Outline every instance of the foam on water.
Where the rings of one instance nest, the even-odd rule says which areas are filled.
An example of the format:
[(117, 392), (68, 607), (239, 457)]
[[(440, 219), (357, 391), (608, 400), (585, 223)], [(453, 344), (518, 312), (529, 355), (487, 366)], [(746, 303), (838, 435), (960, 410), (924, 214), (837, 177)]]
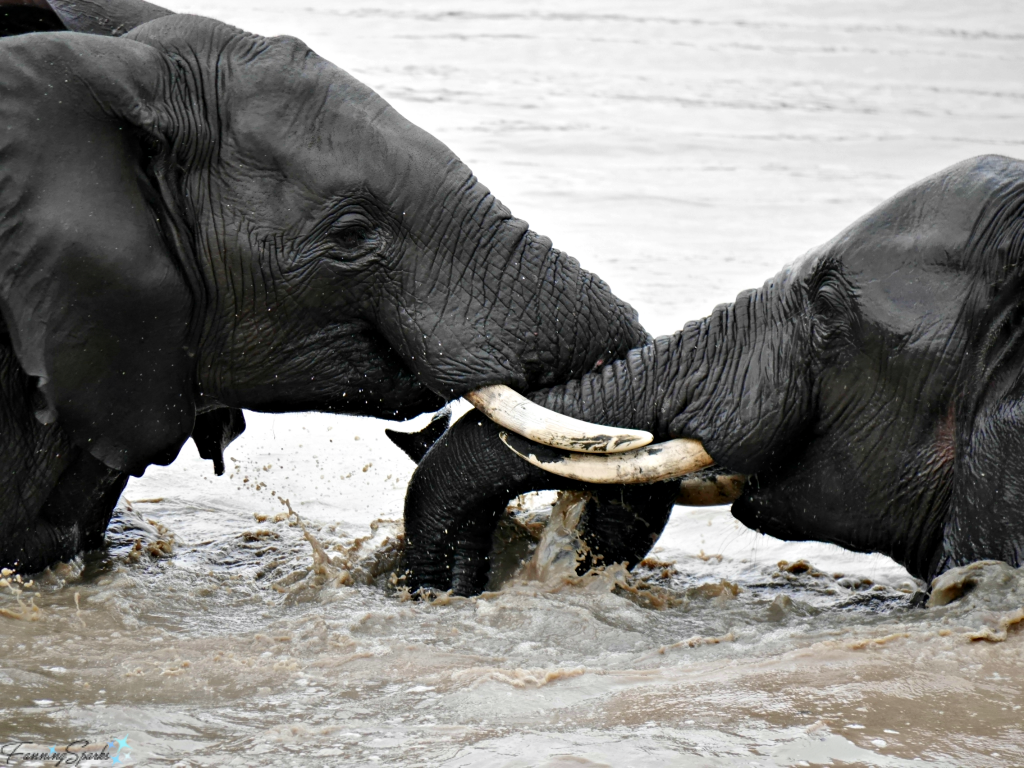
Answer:
[[(410, 600), (396, 577), (403, 492), (413, 465), (384, 438), (382, 422), (324, 415), (251, 416), (247, 433), (229, 449), (229, 474), (217, 479), (189, 444), (177, 462), (130, 483), (109, 534), (110, 549), (41, 575), (30, 585), (9, 578), (0, 588), (0, 740), (48, 745), (129, 737), (133, 760), (144, 765), (711, 766), (850, 764), (1014, 765), (1023, 763), (1024, 576), (1008, 567), (986, 563), (943, 576), (927, 605), (916, 607), (919, 585), (891, 560), (812, 543), (784, 543), (745, 530), (722, 508), (677, 511), (652, 556), (632, 576), (617, 568), (575, 576), (574, 499), (525, 498), (495, 536), (499, 556), (488, 592), (475, 599)], [(398, 0), (385, 7), (311, 0), (304, 5), (173, 1), (172, 8), (207, 13), (261, 33), (297, 35), (377, 89), (406, 115), (447, 142), (510, 207), (608, 281), (655, 333), (668, 332), (764, 279), (907, 183), (983, 150), (1021, 156), (1021, 19), (1004, 3), (894, 5), (887, 3), (564, 3)]]

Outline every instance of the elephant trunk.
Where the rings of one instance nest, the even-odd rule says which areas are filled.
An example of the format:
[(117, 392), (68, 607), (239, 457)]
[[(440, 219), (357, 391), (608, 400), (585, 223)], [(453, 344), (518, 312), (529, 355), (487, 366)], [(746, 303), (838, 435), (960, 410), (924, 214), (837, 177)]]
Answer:
[(811, 406), (812, 392), (809, 364), (812, 335), (799, 280), (786, 270), (759, 289), (741, 293), (733, 303), (717, 307), (708, 318), (687, 324), (681, 331), (634, 350), (624, 358), (578, 380), (529, 395), (542, 406), (585, 421), (650, 431), (657, 442), (685, 438), (701, 441), (715, 463), (751, 475), (797, 433)]
[(678, 346), (674, 337), (659, 337), (653, 343), (630, 351), (625, 357), (581, 378), (528, 395), (532, 401), (548, 409), (584, 421), (601, 423), (613, 427), (638, 429), (652, 433), (656, 441), (668, 439), (667, 423), (661, 418), (660, 409), (663, 400), (662, 383), (669, 380), (668, 372), (677, 367)]
[[(633, 308), (614, 295), (606, 284), (513, 215), (460, 162), (451, 162), (442, 191), (425, 200), (409, 200), (407, 219), (427, 220), (418, 227), (432, 234), (429, 240), (414, 245), (395, 271), (404, 304), (382, 303), (377, 325), (421, 381), (436, 393), (450, 400), (487, 386), (502, 384), (524, 393), (582, 376), (650, 341)], [(449, 202), (443, 207), (430, 202), (439, 196)]]
[[(639, 321), (635, 309), (617, 297), (600, 277), (582, 268), (576, 259), (554, 247), (548, 238), (528, 230), (512, 251), (502, 275), (499, 302), (508, 302), (509, 311), (503, 324), (505, 332), (503, 341), (524, 378), (523, 393), (576, 378), (623, 357), (628, 351), (650, 341), (650, 337)], [(506, 224), (514, 233), (522, 222), (511, 220)]]
[(672, 437), (690, 437), (701, 440), (715, 461), (741, 473), (754, 474), (798, 434), (812, 406), (811, 362), (814, 339), (803, 282), (788, 268), (758, 289), (742, 292), (732, 304), (719, 306), (707, 319), (686, 328), (678, 337), (680, 367), (674, 373), (662, 404), (662, 416)]
[(582, 541), (587, 545), (576, 570), (581, 574), (594, 565), (623, 562), (632, 568), (648, 553), (667, 522), (679, 483), (663, 483), (640, 486), (593, 486), (547, 473), (510, 455), (498, 438), (499, 427), (478, 412), (466, 413), (424, 456), (410, 482), (405, 501), (405, 544), (404, 567), (407, 586), (414, 591), (420, 588), (451, 589), (456, 595), (472, 595), (481, 592), (487, 584), (494, 530), (510, 499), (535, 490), (575, 490), (592, 492), (580, 521)]

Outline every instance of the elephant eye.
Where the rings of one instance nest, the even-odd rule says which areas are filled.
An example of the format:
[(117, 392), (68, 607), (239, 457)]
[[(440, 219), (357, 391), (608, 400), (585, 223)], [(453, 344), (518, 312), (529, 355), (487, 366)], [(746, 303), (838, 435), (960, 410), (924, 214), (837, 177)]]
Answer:
[(821, 349), (836, 348), (843, 337), (851, 333), (856, 326), (858, 321), (853, 289), (839, 265), (829, 263), (823, 266), (812, 279), (810, 287), (810, 302), (814, 335)]
[(372, 247), (375, 241), (375, 233), (373, 228), (365, 218), (359, 215), (351, 214), (342, 217), (331, 227), (330, 236), (333, 245), (347, 257), (362, 255), (368, 248)]
[(364, 243), (367, 238), (368, 233), (368, 229), (360, 226), (352, 226), (340, 230), (336, 230), (334, 236), (335, 242), (344, 249), (355, 249)]

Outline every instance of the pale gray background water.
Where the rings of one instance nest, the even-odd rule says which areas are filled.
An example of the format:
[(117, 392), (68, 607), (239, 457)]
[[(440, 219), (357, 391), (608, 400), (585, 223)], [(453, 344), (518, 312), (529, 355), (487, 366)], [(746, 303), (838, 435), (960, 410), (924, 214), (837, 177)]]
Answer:
[[(385, 582), (396, 522), (378, 524), (372, 541), (352, 547), (376, 519), (397, 521), (411, 463), (382, 437), (382, 422), (323, 415), (257, 416), (230, 452), (231, 477), (215, 478), (189, 447), (176, 464), (130, 483), (108, 556), (47, 578), (31, 602), (6, 590), (0, 606), (0, 739), (43, 744), (128, 736), (134, 761), (148, 765), (437, 765), (466, 766), (910, 764), (1023, 765), (1024, 639), (1018, 630), (1024, 593), (1017, 574), (986, 570), (981, 589), (952, 607), (910, 610), (911, 579), (891, 561), (813, 544), (785, 544), (741, 530), (723, 509), (677, 512), (645, 575), (654, 589), (608, 577), (571, 585), (554, 569), (485, 598), (442, 605), (402, 602), (380, 584), (347, 586), (341, 558), (358, 582)], [(655, 333), (667, 333), (763, 280), (900, 188), (955, 161), (986, 151), (1024, 157), (1024, 17), (1017, 3), (630, 2), (352, 2), (246, 3), (169, 1), (167, 6), (214, 16), (263, 34), (293, 34), (376, 89), (406, 115), (450, 145), (511, 209), (607, 280)], [(339, 563), (314, 569), (311, 545), (285, 519), (284, 497)], [(817, 568), (792, 574), (776, 564), (802, 558)]]

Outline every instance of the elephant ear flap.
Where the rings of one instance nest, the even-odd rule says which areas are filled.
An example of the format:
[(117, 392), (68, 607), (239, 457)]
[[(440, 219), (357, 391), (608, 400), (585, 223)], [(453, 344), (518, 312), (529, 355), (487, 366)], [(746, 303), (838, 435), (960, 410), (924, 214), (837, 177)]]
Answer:
[(187, 334), (193, 303), (178, 260), (161, 233), (165, 218), (160, 196), (147, 174), (149, 153), (161, 145), (159, 89), (151, 79), (170, 68), (156, 49), (134, 41), (64, 33), (40, 34), (6, 38), (0, 44), (0, 169), (0, 308), (18, 359), (27, 374), (36, 377), (43, 396), (36, 416), (45, 423), (57, 420), (75, 442), (109, 467), (139, 475), (149, 463), (169, 464), (191, 432), (195, 418), (193, 356)]
[(236, 408), (222, 407), (197, 415), (192, 437), (201, 458), (213, 461), (215, 474), (219, 476), (224, 474), (225, 468), (223, 452), (231, 442), (244, 432), (246, 426), (243, 411)]
[(171, 11), (141, 0), (49, 0), (50, 6), (68, 30), (93, 34), (111, 36), (119, 36), (146, 22), (169, 15), (173, 15)]

